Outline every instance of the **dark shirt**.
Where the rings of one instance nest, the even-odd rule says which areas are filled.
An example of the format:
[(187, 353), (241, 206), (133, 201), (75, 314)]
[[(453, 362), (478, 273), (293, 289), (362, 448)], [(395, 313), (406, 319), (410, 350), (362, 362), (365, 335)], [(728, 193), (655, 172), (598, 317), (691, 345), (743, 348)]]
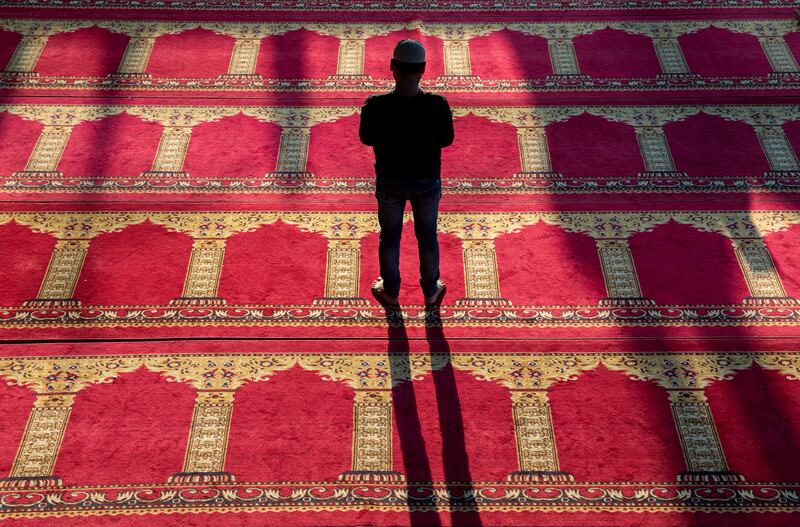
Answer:
[(370, 96), (361, 109), (359, 135), (363, 144), (374, 147), (376, 174), (378, 178), (409, 180), (440, 178), (441, 166), (441, 149), (452, 144), (454, 137), (452, 113), (446, 99), (442, 96), (420, 91), (417, 95), (408, 97), (390, 93)]

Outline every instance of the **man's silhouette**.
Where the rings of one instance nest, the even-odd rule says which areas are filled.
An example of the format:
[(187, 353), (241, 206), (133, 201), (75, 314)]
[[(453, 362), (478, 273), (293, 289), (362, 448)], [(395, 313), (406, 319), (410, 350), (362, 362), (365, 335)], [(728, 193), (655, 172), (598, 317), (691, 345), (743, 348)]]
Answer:
[(363, 144), (374, 147), (376, 176), (376, 193), (380, 231), (379, 257), (381, 274), (372, 286), (373, 295), (386, 307), (397, 307), (401, 280), (399, 269), (400, 242), (406, 201), (411, 203), (420, 261), (420, 281), (427, 306), (438, 306), (445, 291), (445, 285), (439, 278), (439, 248), (437, 236), (438, 207), (441, 196), (441, 149), (452, 144), (454, 137), (452, 114), (445, 97), (424, 92), (418, 85), (425, 68), (425, 49), (417, 40), (402, 40), (396, 45), (390, 67), (395, 80), (395, 89), (391, 93), (370, 96), (362, 107), (359, 135)]

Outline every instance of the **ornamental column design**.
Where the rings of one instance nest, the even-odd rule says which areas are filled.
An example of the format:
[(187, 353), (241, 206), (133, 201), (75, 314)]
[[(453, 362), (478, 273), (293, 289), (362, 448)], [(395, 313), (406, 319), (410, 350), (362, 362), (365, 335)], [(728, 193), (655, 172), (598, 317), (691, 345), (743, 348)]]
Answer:
[(38, 179), (45, 178), (59, 178), (64, 175), (57, 170), (63, 153), (70, 137), (73, 127), (85, 121), (96, 119), (121, 111), (119, 107), (36, 105), (24, 105), (20, 106), (9, 106), (8, 110), (26, 119), (36, 121), (42, 124), (43, 128), (27, 162), (24, 170), (15, 172), (13, 177)]
[(472, 69), (469, 42), (472, 38), (485, 35), (503, 28), (502, 24), (481, 23), (471, 24), (437, 23), (428, 23), (414, 22), (407, 26), (411, 29), (419, 29), (426, 34), (434, 36), (442, 40), (443, 44), (444, 74), (439, 80), (461, 82), (478, 80), (479, 78), (473, 74)]
[(651, 38), (655, 52), (662, 70), (656, 77), (663, 79), (677, 78), (691, 79), (698, 78), (699, 74), (691, 73), (687, 63), (679, 40), (679, 36), (707, 27), (707, 23), (700, 21), (680, 21), (640, 22), (610, 22), (609, 26), (629, 33), (645, 35)]
[(663, 72), (658, 76), (698, 76), (691, 73), (686, 62), (679, 40), (675, 37), (670, 37), (666, 38), (653, 38), (653, 43), (657, 56)]
[(9, 476), (0, 480), (0, 488), (48, 487), (61, 485), (61, 478), (53, 475), (54, 467), (71, 411), (73, 406), (75, 393), (48, 394), (37, 393), (37, 397), (31, 410), (23, 437), (17, 453)]
[(32, 77), (39, 75), (34, 70), (41, 54), (49, 39), (50, 34), (36, 34), (32, 35), (23, 35), (21, 40), (18, 44), (13, 55), (5, 68), (4, 73), (9, 74)]
[(24, 171), (14, 173), (14, 177), (39, 177), (58, 178), (63, 176), (62, 172), (57, 171), (58, 165), (73, 128), (73, 125), (45, 125), (28, 160)]
[(0, 488), (38, 488), (62, 485), (61, 478), (53, 474), (55, 465), (77, 392), (93, 383), (110, 381), (120, 373), (133, 370), (140, 365), (137, 359), (121, 357), (107, 358), (52, 359), (48, 358), (12, 358), (0, 360), (0, 375), (13, 384), (28, 386), (36, 392), (37, 396), (32, 409), (9, 476), (0, 480)]
[(730, 471), (716, 430), (712, 413), (703, 390), (668, 390), (671, 409), (680, 440), (688, 471), (678, 475), (679, 481), (696, 482), (742, 481), (743, 477)]
[(261, 43), (261, 38), (237, 38), (235, 42), (227, 73), (223, 75), (223, 78), (234, 79), (258, 78), (260, 75), (255, 74), (255, 70)]
[(364, 72), (364, 65), (366, 45), (366, 39), (389, 31), (388, 26), (365, 24), (344, 25), (338, 24), (315, 24), (307, 28), (328, 35), (336, 36), (339, 40), (339, 44), (336, 73), (329, 77), (339, 80), (352, 80), (356, 81), (369, 78)]
[(284, 127), (281, 132), (278, 156), (275, 171), (270, 175), (296, 178), (312, 176), (306, 169), (311, 128), (302, 126), (292, 126), (290, 127)]
[(556, 354), (523, 356), (500, 354), (487, 355), (455, 354), (451, 356), (454, 367), (467, 371), (480, 380), (496, 382), (510, 389), (518, 465), (519, 469), (508, 476), (508, 480), (516, 482), (554, 482), (573, 481), (574, 477), (560, 469), (552, 419), (552, 413), (546, 389), (558, 382), (576, 379), (582, 371), (593, 369), (599, 364), (600, 356), (591, 354)]
[(345, 472), (340, 475), (340, 479), (344, 481), (376, 482), (383, 481), (400, 481), (404, 479), (401, 474), (393, 471), (392, 454), (391, 448), (392, 442), (392, 412), (391, 389), (356, 389), (353, 411), (353, 440), (351, 470)]
[(336, 78), (347, 79), (351, 79), (368, 78), (368, 75), (364, 74), (364, 67), (365, 47), (366, 43), (365, 39), (351, 39), (340, 39), (338, 55)]
[(569, 213), (546, 214), (543, 218), (546, 222), (559, 225), (569, 232), (580, 232), (588, 235), (595, 239), (608, 297), (600, 300), (600, 306), (645, 306), (654, 304), (653, 300), (643, 297), (628, 239), (634, 233), (648, 231), (658, 224), (668, 221), (668, 215), (661, 213), (625, 213), (579, 212)]
[(647, 180), (673, 183), (677, 180), (688, 179), (688, 175), (676, 168), (664, 130), (665, 123), (684, 119), (698, 111), (698, 107), (684, 106), (665, 106), (661, 107), (649, 106), (617, 106), (615, 107), (596, 107), (592, 110), (610, 120), (625, 123), (633, 127), (645, 169), (637, 175), (645, 184), (659, 186), (659, 183), (649, 183)]
[(462, 253), (464, 265), (466, 298), (458, 301), (470, 305), (509, 305), (509, 301), (501, 297), (500, 291), (496, 252), (493, 239), (471, 239), (462, 241)]
[(362, 482), (396, 482), (406, 480), (402, 474), (393, 470), (392, 441), (392, 385), (400, 383), (392, 378), (388, 355), (376, 355), (362, 356), (349, 355), (329, 356), (299, 356), (298, 360), (303, 368), (316, 371), (326, 379), (346, 382), (355, 390), (355, 396), (353, 410), (353, 444), (350, 470), (343, 472), (338, 478), (343, 481)]
[(783, 128), (783, 124), (796, 118), (796, 111), (789, 107), (781, 106), (743, 106), (732, 105), (716, 107), (704, 107), (703, 111), (717, 115), (725, 119), (746, 122), (752, 126), (757, 136), (765, 156), (771, 168), (763, 175), (767, 178), (792, 179), (800, 177), (800, 165), (797, 154), (789, 141)]
[(154, 177), (165, 178), (188, 177), (188, 173), (182, 170), (192, 131), (192, 126), (165, 126), (162, 133), (155, 158), (153, 162), (151, 170), (143, 173), (142, 177)]
[(546, 134), (546, 130), (544, 126), (525, 126), (523, 127), (517, 127), (518, 143), (522, 170), (514, 177), (555, 179), (563, 177), (560, 173), (553, 173)]
[(259, 120), (280, 125), (282, 129), (277, 160), (275, 170), (266, 175), (271, 178), (290, 179), (309, 177), (313, 176), (306, 168), (311, 131), (314, 125), (326, 122), (331, 122), (358, 112), (359, 107), (329, 107), (317, 106), (315, 107), (241, 107), (242, 112)]
[(796, 177), (800, 176), (800, 164), (797, 156), (782, 126), (776, 125), (774, 126), (755, 126), (755, 130), (761, 146), (770, 165), (771, 170), (764, 175), (767, 177)]
[(194, 239), (189, 263), (181, 297), (172, 301), (173, 304), (190, 305), (225, 305), (225, 300), (216, 296), (225, 252), (225, 239), (203, 239)]
[(146, 72), (149, 60), (157, 38), (167, 34), (174, 34), (197, 27), (197, 23), (175, 21), (111, 20), (99, 20), (92, 22), (102, 28), (127, 35), (129, 39), (123, 56), (116, 73), (112, 74), (111, 78), (126, 78), (130, 79), (149, 78), (150, 74)]
[(572, 481), (575, 477), (560, 470), (552, 420), (552, 413), (546, 389), (538, 390), (511, 390), (511, 395), (517, 456), (519, 470), (511, 473), (507, 478), (511, 481), (525, 482), (538, 481)]
[(493, 240), (501, 234), (515, 232), (527, 224), (535, 223), (538, 219), (530, 215), (510, 213), (489, 213), (481, 215), (470, 215), (466, 213), (446, 213), (439, 216), (439, 230), (458, 236), (462, 241), (462, 251), (466, 297), (456, 300), (456, 306), (475, 307), (496, 307), (509, 306), (511, 302), (501, 296), (496, 252)]
[(748, 368), (752, 363), (752, 354), (713, 354), (675, 354), (644, 353), (640, 354), (626, 354), (604, 355), (602, 361), (608, 368), (622, 371), (635, 380), (653, 381), (667, 390), (671, 409), (688, 469), (677, 476), (678, 481), (692, 483), (728, 482), (743, 481), (744, 477), (730, 470), (715, 426), (713, 416), (703, 391), (706, 386), (715, 380), (729, 379), (736, 371)]
[(514, 22), (502, 24), (505, 28), (526, 34), (546, 39), (553, 74), (547, 76), (548, 80), (562, 80), (581, 81), (588, 80), (589, 76), (581, 73), (575, 50), (574, 41), (575, 37), (582, 34), (588, 34), (594, 31), (600, 30), (608, 26), (609, 22), (591, 22), (586, 21), (578, 23), (568, 22), (564, 23), (554, 22)]
[(430, 354), (412, 358), (407, 353), (386, 355), (377, 354), (357, 355), (298, 355), (297, 360), (304, 369), (318, 372), (324, 379), (344, 382), (355, 390), (353, 413), (353, 443), (351, 467), (339, 476), (341, 481), (370, 483), (379, 482), (405, 482), (405, 476), (393, 470), (392, 441), (392, 388), (404, 382), (419, 379), (434, 367), (442, 367), (437, 363), (432, 366)]
[(600, 300), (601, 305), (615, 306), (616, 305), (631, 306), (652, 305), (655, 301), (643, 297), (639, 283), (638, 277), (630, 248), (626, 238), (615, 239), (611, 238), (595, 238), (608, 297)]
[(730, 238), (749, 291), (749, 296), (742, 303), (758, 306), (773, 305), (793, 305), (798, 303), (797, 299), (787, 296), (768, 249), (763, 240), (763, 234), (784, 229), (798, 220), (793, 213), (781, 211), (751, 211), (747, 212), (716, 212), (672, 213), (676, 220), (692, 225), (702, 231), (716, 232)]
[(360, 274), (360, 239), (335, 239), (328, 239), (328, 244), (324, 298), (316, 300), (315, 303), (334, 305), (349, 304), (353, 303), (366, 305), (367, 301), (359, 296)]
[(454, 116), (459, 117), (465, 116), (470, 114), (488, 119), (494, 122), (512, 125), (517, 129), (518, 145), (521, 171), (514, 174), (514, 180), (532, 180), (541, 188), (564, 186), (564, 175), (553, 171), (548, 145), (546, 126), (550, 124), (580, 113), (576, 108), (566, 107), (457, 107), (453, 109)]
[(155, 43), (156, 36), (131, 36), (115, 77), (150, 77), (146, 70), (151, 53)]
[(242, 22), (209, 21), (200, 24), (203, 28), (234, 38), (234, 44), (227, 72), (219, 77), (223, 79), (239, 80), (256, 79), (262, 77), (255, 72), (262, 41), (267, 36), (284, 34), (288, 31), (299, 29), (302, 24), (294, 23)]
[(331, 79), (349, 81), (347, 80), (357, 81), (369, 78), (364, 72), (364, 63), (366, 44), (366, 40), (371, 37), (381, 35), (401, 29), (405, 26), (397, 23), (390, 24), (376, 23), (351, 24), (318, 22), (302, 24), (307, 29), (321, 34), (335, 37), (339, 39), (339, 47), (336, 73), (330, 76)]
[(183, 166), (192, 132), (194, 126), (203, 122), (212, 122), (240, 112), (242, 108), (235, 106), (132, 106), (124, 108), (127, 113), (138, 116), (147, 121), (160, 123), (164, 127), (162, 133), (154, 160), (150, 171), (143, 172), (140, 176), (152, 179), (165, 179), (185, 178), (190, 175), (183, 170)]
[(734, 31), (756, 36), (773, 70), (768, 76), (775, 77), (792, 76), (800, 72), (797, 62), (786, 42), (784, 36), (797, 30), (797, 21), (790, 19), (781, 19), (779, 20), (721, 20), (713, 22), (715, 26), (728, 29)]
[(800, 72), (797, 61), (793, 55), (785, 40), (784, 36), (759, 36), (759, 42), (768, 59), (771, 66), (774, 70), (770, 75), (779, 76), (790, 74), (796, 74)]
[(273, 223), (277, 218), (277, 213), (254, 213), (220, 212), (216, 213), (192, 212), (183, 213), (150, 213), (149, 218), (155, 223), (165, 225), (169, 231), (181, 232), (190, 236), (194, 239), (181, 297), (172, 300), (170, 304), (182, 306), (204, 306), (225, 305), (225, 299), (218, 297), (217, 293), (224, 257), (226, 239), (236, 233), (254, 231), (264, 224)]
[(797, 304), (798, 300), (787, 296), (768, 249), (761, 237), (752, 238), (730, 238), (751, 295), (743, 300), (745, 304), (766, 305)]
[(548, 47), (553, 73), (550, 77), (555, 79), (572, 78), (588, 78), (588, 76), (581, 74), (575, 52), (573, 39), (571, 38), (548, 38)]
[(324, 296), (314, 300), (314, 304), (332, 306), (368, 305), (368, 301), (359, 295), (360, 277), (360, 251), (361, 239), (366, 235), (380, 230), (375, 213), (366, 213), (304, 212), (300, 213), (284, 212), (280, 216), (284, 222), (295, 225), (305, 232), (312, 232), (323, 235), (328, 241)]
[(136, 213), (87, 213), (81, 214), (65, 213), (15, 214), (14, 219), (19, 223), (28, 225), (36, 231), (49, 233), (56, 237), (57, 241), (36, 298), (25, 302), (25, 306), (40, 307), (76, 306), (81, 303), (78, 299), (73, 298), (74, 292), (89, 246), (90, 240), (100, 233), (118, 231), (130, 224), (139, 222), (143, 219)]
[(163, 373), (168, 381), (187, 382), (198, 390), (192, 417), (192, 422), (182, 471), (169, 476), (169, 483), (186, 484), (209, 484), (232, 483), (236, 480), (234, 474), (225, 471), (225, 464), (235, 391), (245, 383), (258, 380), (267, 380), (278, 371), (288, 369), (296, 363), (292, 355), (205, 356), (187, 355), (165, 357), (154, 357), (144, 359), (149, 368)]
[(639, 173), (639, 177), (656, 178), (684, 178), (688, 177), (686, 173), (676, 171), (674, 163), (665, 134), (661, 126), (636, 126), (635, 129), (637, 140), (646, 170), (645, 172)]
[(234, 390), (198, 390), (192, 417), (192, 423), (182, 471), (169, 477), (171, 483), (231, 483), (235, 481), (234, 474), (224, 471), (230, 425), (233, 410)]
[(85, 237), (80, 239), (59, 239), (52, 254), (43, 280), (36, 298), (25, 302), (25, 306), (38, 307), (75, 306), (80, 305), (80, 301), (72, 297), (89, 247), (90, 239)]
[(443, 46), (444, 52), (444, 59), (445, 77), (457, 80), (476, 79), (472, 74), (469, 47), (469, 40), (465, 39), (449, 40), (444, 40)]

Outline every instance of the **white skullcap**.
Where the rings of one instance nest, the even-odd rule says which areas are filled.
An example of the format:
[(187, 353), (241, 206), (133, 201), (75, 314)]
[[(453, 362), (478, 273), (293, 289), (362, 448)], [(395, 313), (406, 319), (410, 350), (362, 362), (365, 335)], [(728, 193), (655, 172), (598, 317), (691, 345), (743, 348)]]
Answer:
[(394, 49), (393, 58), (394, 59), (400, 62), (409, 63), (424, 63), (426, 59), (425, 49), (421, 43), (416, 40), (406, 39), (398, 42)]

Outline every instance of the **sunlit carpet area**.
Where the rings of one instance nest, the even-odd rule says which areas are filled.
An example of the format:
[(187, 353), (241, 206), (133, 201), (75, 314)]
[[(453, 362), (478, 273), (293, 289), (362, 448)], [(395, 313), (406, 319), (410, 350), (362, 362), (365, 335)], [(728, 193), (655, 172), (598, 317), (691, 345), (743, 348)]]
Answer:
[[(145, 526), (789, 526), (800, 522), (800, 1), (548, 0), (405, 2), (214, 0), (18, 0), (0, 5), (0, 518), (10, 527)], [(410, 207), (404, 219), (399, 310), (385, 310), (372, 295), (371, 285), (380, 272), (374, 152), (359, 140), (360, 113), (366, 97), (395, 87), (388, 60), (401, 39), (416, 39), (428, 52), (421, 88), (448, 98), (456, 140), (442, 152), (442, 198), (437, 222), (446, 297), (439, 308), (426, 308), (419, 282), (419, 257)]]

